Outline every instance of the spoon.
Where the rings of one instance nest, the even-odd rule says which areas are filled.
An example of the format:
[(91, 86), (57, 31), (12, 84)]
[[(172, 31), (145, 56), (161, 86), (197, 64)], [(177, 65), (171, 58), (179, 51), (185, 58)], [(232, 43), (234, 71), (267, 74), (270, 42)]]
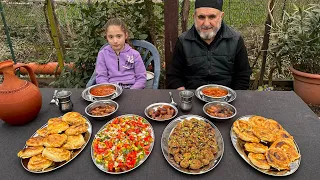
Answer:
[(169, 94), (171, 99), (171, 103), (170, 104), (177, 107), (179, 105), (175, 102), (174, 101), (172, 95), (172, 93), (170, 91)]
[(55, 90), (54, 93), (52, 100), (51, 99), (50, 104), (52, 104), (56, 103), (56, 99), (55, 101), (58, 90)]

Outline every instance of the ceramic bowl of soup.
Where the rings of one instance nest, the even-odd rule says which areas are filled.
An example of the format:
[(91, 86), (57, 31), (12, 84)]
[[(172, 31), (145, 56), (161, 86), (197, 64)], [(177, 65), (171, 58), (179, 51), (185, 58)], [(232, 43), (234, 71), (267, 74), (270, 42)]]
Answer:
[(203, 87), (200, 91), (199, 93), (203, 96), (203, 98), (209, 101), (228, 101), (231, 95), (228, 90), (225, 86), (212, 84), (213, 85), (208, 85)]
[(232, 105), (226, 102), (216, 101), (212, 101), (214, 102), (210, 102), (204, 105), (203, 108), (204, 113), (213, 119), (219, 121), (223, 121), (228, 120), (234, 117), (237, 113), (237, 112), (236, 108)]
[(119, 107), (118, 103), (112, 100), (98, 100), (100, 101), (95, 101), (87, 106), (85, 109), (85, 113), (89, 116), (97, 120), (106, 120), (107, 117), (111, 115), (117, 111)]
[(99, 84), (91, 86), (88, 91), (89, 93), (94, 99), (99, 100), (109, 98), (114, 94), (116, 93), (116, 86), (114, 84), (106, 83), (104, 84)]

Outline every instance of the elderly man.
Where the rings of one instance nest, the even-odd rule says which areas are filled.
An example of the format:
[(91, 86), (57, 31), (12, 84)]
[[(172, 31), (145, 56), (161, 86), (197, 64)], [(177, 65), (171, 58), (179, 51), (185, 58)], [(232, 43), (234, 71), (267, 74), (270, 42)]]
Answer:
[(195, 89), (206, 84), (220, 84), (235, 89), (249, 89), (249, 84), (250, 76), (252, 72), (249, 65), (247, 53), (243, 38), (236, 32), (229, 27), (222, 21), (224, 14), (222, 11), (223, 0), (195, 0), (194, 26), (189, 30), (180, 35), (176, 43), (171, 66), (169, 68), (167, 75), (168, 88), (181, 90), (188, 89)]

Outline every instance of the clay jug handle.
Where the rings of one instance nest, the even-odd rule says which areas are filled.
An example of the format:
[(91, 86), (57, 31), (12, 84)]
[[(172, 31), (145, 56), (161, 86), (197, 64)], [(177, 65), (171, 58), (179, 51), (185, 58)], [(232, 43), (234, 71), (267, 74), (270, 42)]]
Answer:
[(25, 64), (17, 64), (19, 65), (14, 65), (14, 69), (16, 69), (22, 67), (27, 69), (25, 70), (27, 70), (32, 83), (36, 86), (38, 87), (38, 83), (35, 76), (34, 72), (32, 68)]

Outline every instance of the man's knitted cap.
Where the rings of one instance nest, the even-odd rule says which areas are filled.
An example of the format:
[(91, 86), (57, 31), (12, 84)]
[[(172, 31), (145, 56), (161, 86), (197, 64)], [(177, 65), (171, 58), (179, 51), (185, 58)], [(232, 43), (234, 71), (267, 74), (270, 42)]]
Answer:
[(223, 1), (224, 0), (196, 0), (195, 3), (195, 9), (202, 7), (206, 7), (218, 9), (218, 10), (222, 11)]

